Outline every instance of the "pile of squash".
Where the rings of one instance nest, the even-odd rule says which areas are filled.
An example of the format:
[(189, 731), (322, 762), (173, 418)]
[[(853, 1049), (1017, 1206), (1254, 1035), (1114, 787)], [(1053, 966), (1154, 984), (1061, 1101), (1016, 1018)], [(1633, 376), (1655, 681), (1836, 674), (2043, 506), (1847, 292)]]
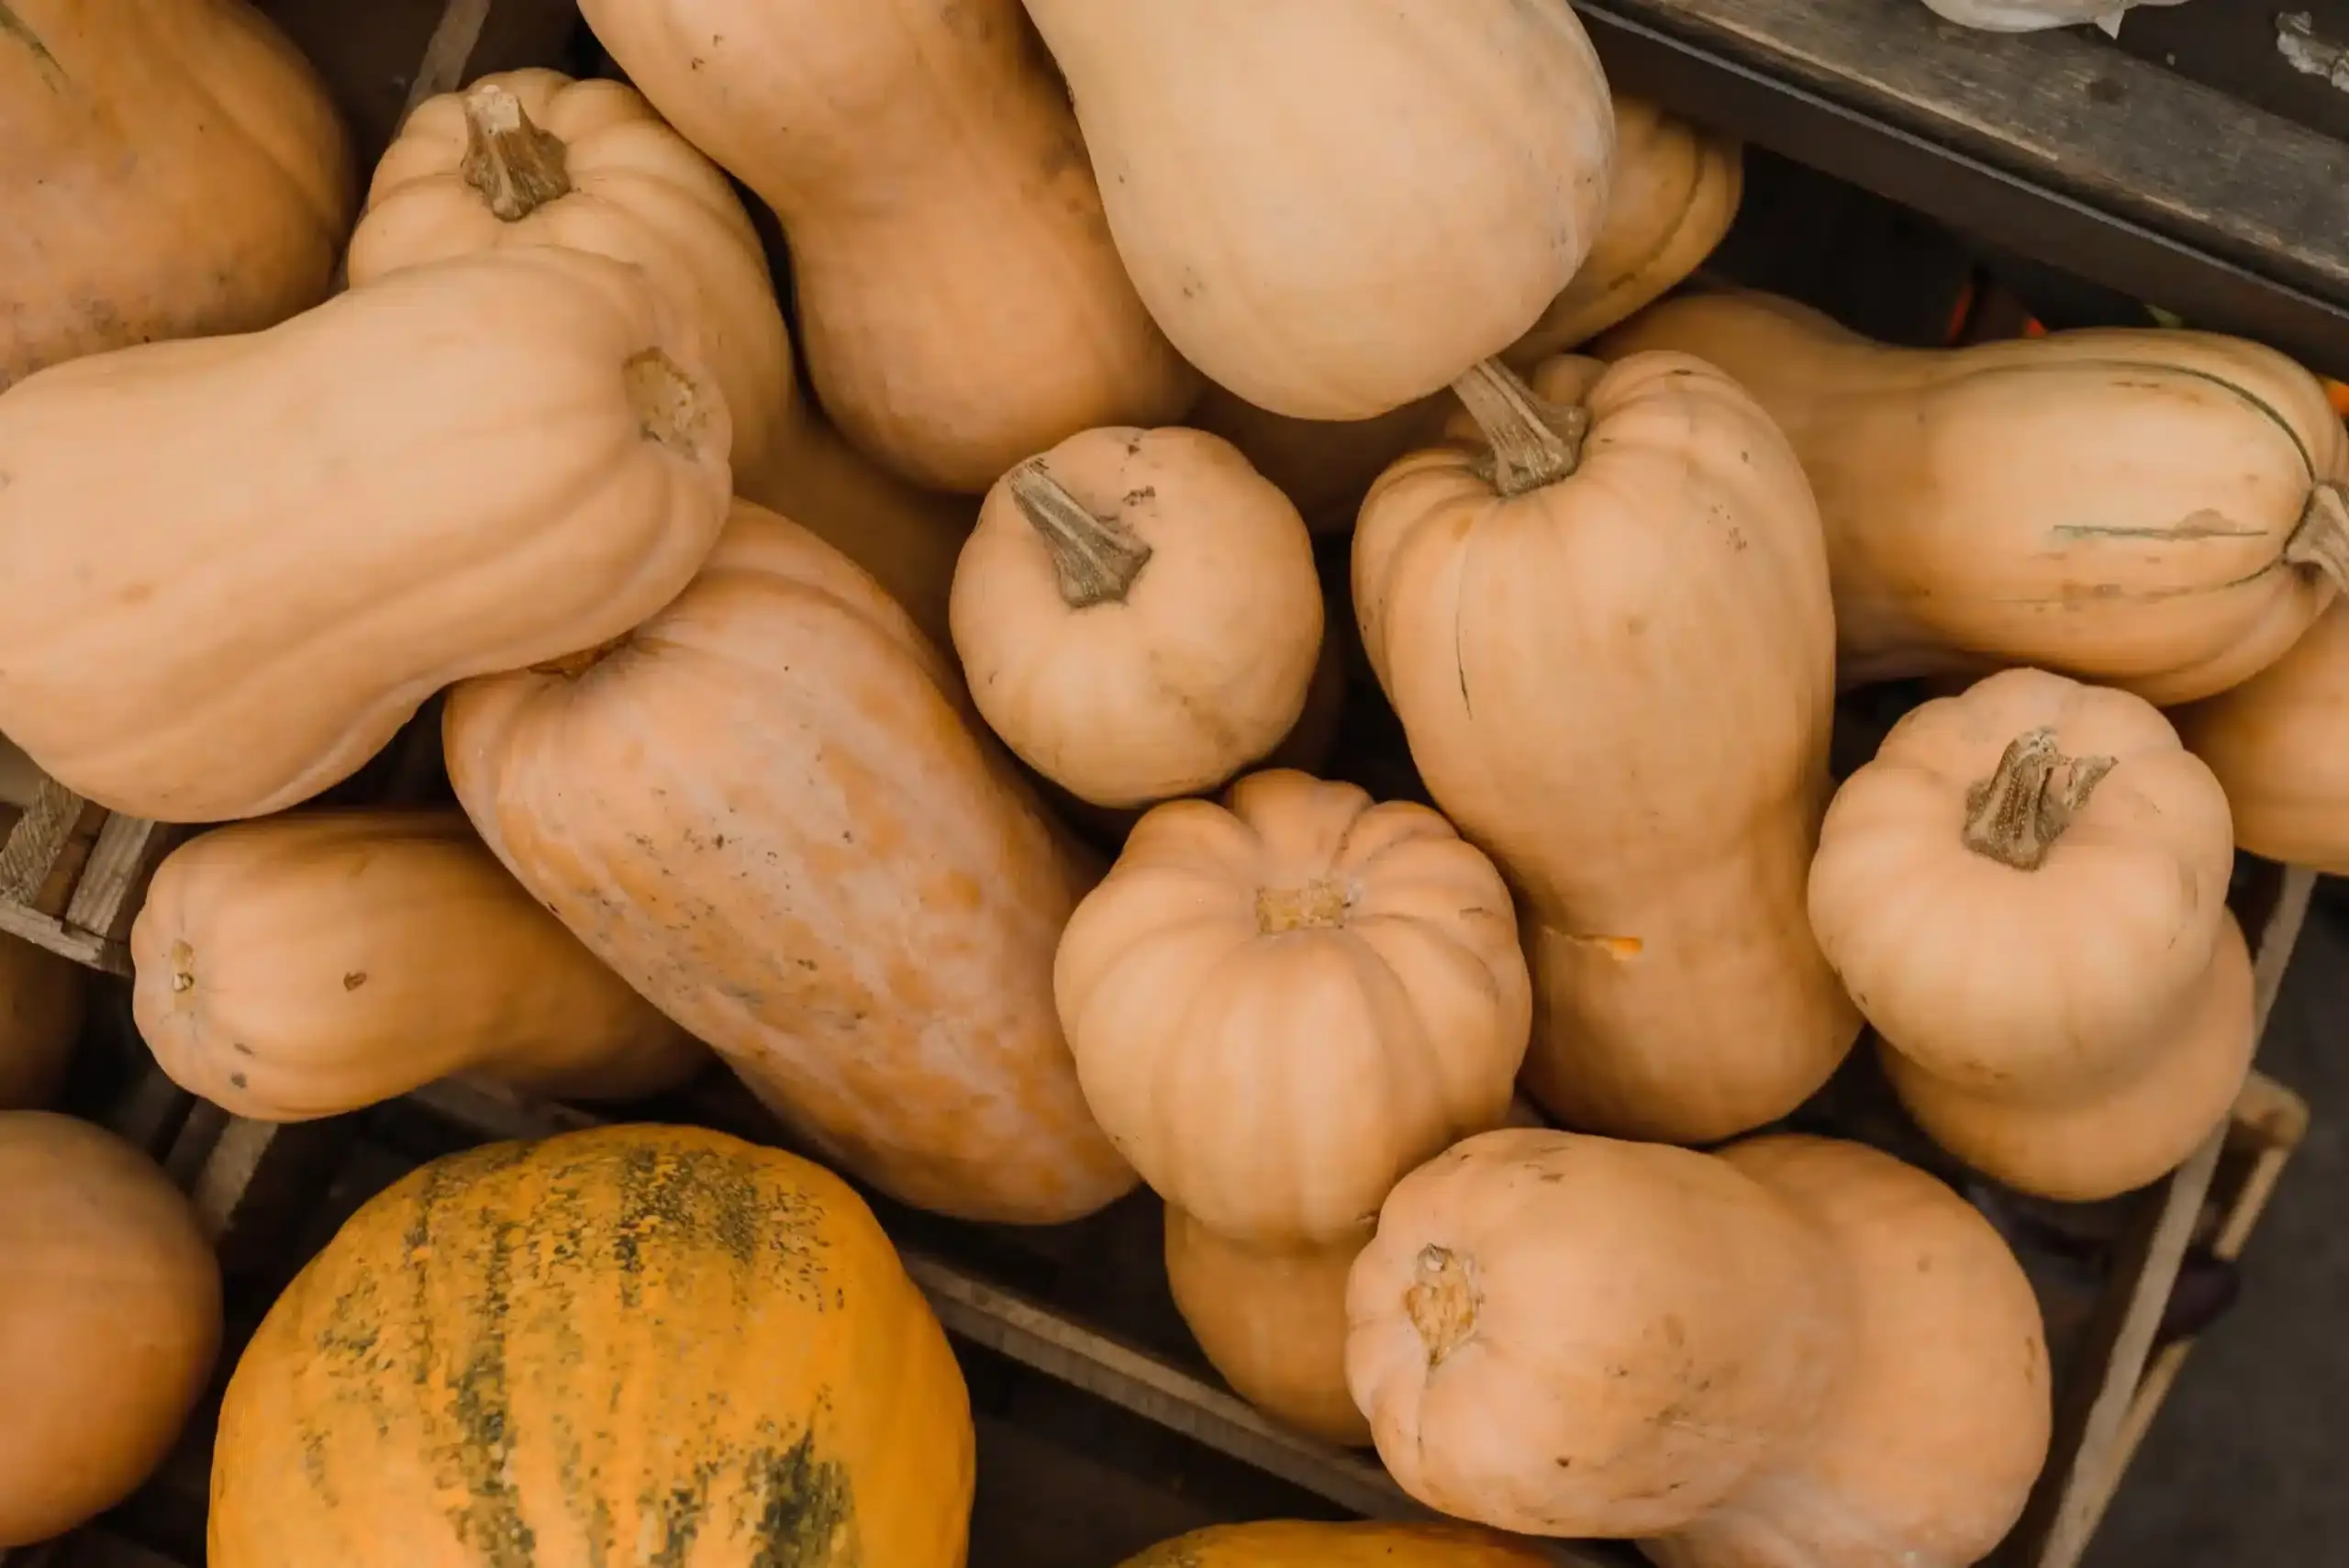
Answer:
[[(139, 1029), (178, 1083), (244, 1117), (327, 1118), (462, 1073), (538, 1094), (635, 1102), (723, 1062), (826, 1166), (904, 1202), (969, 1219), (1041, 1225), (1090, 1214), (1145, 1182), (1164, 1203), (1169, 1281), (1208, 1358), (1277, 1420), (1377, 1452), (1412, 1496), (1482, 1528), (1632, 1539), (1669, 1568), (1957, 1568), (2014, 1522), (2048, 1447), (2048, 1364), (2037, 1305), (2005, 1242), (1952, 1188), (1869, 1147), (1776, 1131), (1874, 1027), (1887, 1078), (1927, 1134), (1986, 1176), (2061, 1199), (2123, 1193), (2180, 1162), (2227, 1113), (2253, 1047), (2251, 963), (2224, 897), (2234, 848), (2349, 871), (2349, 440), (2312, 377), (2259, 346), (2187, 331), (2092, 331), (1931, 353), (1874, 345), (1787, 301), (1684, 284), (1736, 211), (1738, 149), (1609, 86), (1564, 0), (1106, 6), (1097, 0), (584, 0), (584, 19), (632, 84), (521, 70), (421, 104), (363, 181), (318, 80), (244, 0), (9, 0), (0, 7), (0, 730), (61, 784), (117, 812), (204, 828), (161, 865), (131, 937)], [(861, 1199), (821, 1164), (680, 1127), (627, 1126), (439, 1161), (368, 1205), (278, 1301), (228, 1386), (212, 1488), (215, 1568), (630, 1560), (947, 1568), (962, 1562), (972, 1462), (967, 1397), (940, 1330)], [(0, 1443), (0, 1546), (66, 1529), (135, 1486), (191, 1407), (218, 1340), (218, 1283), (186, 1207), (143, 1159), (60, 1117), (0, 1115), (1, 1294), (0, 1382), (34, 1398)], [(1144, 1563), (1515, 1568), (1523, 1549), (1476, 1529), (1295, 1526), (1169, 1542)], [(48, 1101), (80, 1006), (73, 977), (0, 942), (0, 1106)], [(1393, 708), (1432, 807), (1320, 776), (1353, 664)], [(435, 697), (454, 807), (317, 806)], [(1939, 686), (1838, 789), (1827, 762), (1839, 691), (1920, 676)], [(781, 221), (809, 395), (740, 182)], [(1326, 593), (1315, 543), (1352, 553), (1347, 594)]]

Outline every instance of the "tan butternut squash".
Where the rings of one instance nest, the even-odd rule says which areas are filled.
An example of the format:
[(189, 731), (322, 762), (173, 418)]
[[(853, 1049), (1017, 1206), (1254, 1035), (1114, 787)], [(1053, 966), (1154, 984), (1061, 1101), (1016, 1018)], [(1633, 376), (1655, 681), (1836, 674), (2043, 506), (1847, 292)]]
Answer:
[(1019, 757), (1079, 798), (1106, 807), (1142, 806), (1214, 786), (1277, 746), (1300, 719), (1324, 636), (1321, 595), (1309, 538), (1294, 506), (1229, 443), (1197, 430), (1107, 428), (1081, 432), (1015, 467), (991, 490), (957, 567), (951, 607), (954, 646), (980, 713)]
[(1264, 409), (1302, 419), (1365, 419), (1431, 394), (1525, 334), (1583, 263), (1603, 219), (1615, 137), (1607, 83), (1574, 11), (1551, 0), (1410, 0), (1371, 7), (1341, 0), (1197, 0), (1183, 6), (1103, 6), (1097, 0), (1027, 0), (1027, 7), (1069, 84), (1119, 256), (1150, 312), (1178, 350), (1213, 381)]
[(1801, 900), (1827, 787), (1833, 637), (1819, 519), (1795, 456), (1754, 404), (1720, 373), (1681, 355), (1650, 355), (1603, 369), (1586, 359), (1550, 361), (1531, 391), (1496, 364), (1459, 384), (1492, 450), (1455, 446), (1414, 453), (1386, 471), (1364, 504), (1353, 547), (1354, 602), (1364, 642), (1435, 802), (1511, 879), (1534, 978), (1535, 1014), (1524, 1082), (1535, 1099), (1568, 1126), (1668, 1141), (1710, 1142), (1783, 1116), (1825, 1082), (1858, 1034), (1859, 1019), (1812, 939)]
[(354, 772), (437, 690), (462, 677), (563, 655), (619, 635), (675, 595), (711, 547), (729, 497), (728, 417), (686, 325), (637, 268), (575, 250), (539, 247), (411, 266), (264, 333), (126, 349), (51, 367), (0, 397), (0, 726), (61, 784), (112, 809), (161, 821), (202, 822), (267, 814), (305, 799)]
[(851, 441), (902, 476), (930, 488), (982, 492), (1014, 463), (1087, 427), (1174, 422), (1197, 395), (1199, 381), (1152, 323), (1119, 261), (1067, 97), (1015, 0), (882, 0), (849, 6), (803, 0), (589, 0), (581, 7), (600, 40), (666, 119), (774, 209), (790, 241), (799, 329), (818, 401)]
[(351, 153), (336, 112), (314, 70), (273, 26), (244, 0), (11, 0), (0, 8), (0, 391), (50, 364), (153, 340), (252, 331), (273, 325), (326, 298), (353, 201)]
[(84, 1016), (86, 972), (76, 963), (13, 935), (0, 934), (0, 1112), (42, 1108), (52, 1104), (64, 1084)]
[(374, 171), (362, 218), (351, 242), (346, 270), (354, 286), (416, 262), (516, 246), (565, 245), (642, 266), (693, 323), (732, 421), (731, 462), (753, 469), (789, 434), (798, 416), (792, 352), (761, 240), (726, 176), (666, 125), (631, 86), (608, 80), (576, 81), (552, 70), (530, 69), (483, 77), (462, 93), (440, 94), (415, 107)]
[(1252, 1247), (1223, 1238), (1171, 1204), (1165, 1207), (1164, 1262), (1174, 1301), (1214, 1369), (1251, 1405), (1289, 1428), (1340, 1447), (1368, 1447), (1370, 1426), (1354, 1405), (1345, 1379), (1346, 1291), (1350, 1267), (1369, 1238), (1370, 1226), (1336, 1241), (1308, 1247)]
[(2091, 329), (1935, 351), (1876, 345), (1796, 303), (1756, 294), (1715, 294), (1666, 301), (1623, 326), (1599, 345), (1605, 357), (1670, 349), (1701, 357), (1739, 381), (1787, 434), (1810, 478), (1826, 528), (1843, 684), (2027, 664), (2124, 688), (2165, 706), (2209, 695), (2240, 683), (2279, 658), (2331, 601), (2349, 565), (2349, 439), (2317, 380), (2279, 354), (2240, 339), (2179, 330)]
[(2338, 599), (2281, 659), (2241, 685), (2169, 714), (2186, 746), (2210, 767), (2227, 795), (2236, 844), (2257, 855), (2336, 875), (2349, 874), (2349, 603)]
[(740, 500), (725, 536), (693, 585), (634, 632), (593, 655), (459, 684), (445, 706), (444, 742), (458, 798), (499, 859), (602, 960), (722, 1056), (767, 1104), (843, 1168), (907, 1202), (970, 1218), (1046, 1223), (1087, 1213), (1131, 1188), (1134, 1176), (1087, 1113), (1052, 1002), (1052, 952), (1069, 912), (1098, 871), (1062, 842), (1004, 758), (985, 739), (941, 659), (866, 573), (801, 528)]
[(134, 1015), (141, 1035), (173, 1081), (239, 1116), (288, 1122), (357, 1110), (455, 1073), (476, 1073), (532, 1094), (628, 1100), (678, 1086), (708, 1061), (693, 1040), (596, 960), (499, 865), (457, 811), (340, 809), (291, 814), (218, 828), (178, 847), (160, 863), (130, 935)]

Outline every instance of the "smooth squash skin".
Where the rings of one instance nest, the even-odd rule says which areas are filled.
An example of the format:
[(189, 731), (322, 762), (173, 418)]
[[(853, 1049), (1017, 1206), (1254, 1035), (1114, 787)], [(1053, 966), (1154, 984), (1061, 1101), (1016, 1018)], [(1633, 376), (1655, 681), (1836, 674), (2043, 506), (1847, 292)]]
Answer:
[(262, 334), (144, 346), (54, 366), (0, 397), (0, 727), (65, 786), (111, 809), (165, 822), (208, 822), (263, 815), (302, 801), (356, 771), (433, 692), (466, 676), (568, 654), (619, 635), (676, 595), (717, 539), (729, 494), (728, 417), (690, 330), (638, 268), (567, 248), (540, 247), (412, 266)]
[(731, 462), (738, 470), (756, 468), (787, 435), (799, 417), (790, 344), (760, 237), (725, 175), (656, 116), (640, 94), (625, 83), (530, 69), (482, 77), (461, 93), (440, 94), (415, 107), (374, 171), (362, 218), (351, 241), (346, 271), (353, 286), (417, 262), (517, 246), (562, 244), (641, 266), (692, 321), (732, 420)]
[(0, 1388), (6, 1389), (6, 1419), (0, 1419), (0, 1550), (25, 1546), (62, 1534), (123, 1500), (162, 1462), (211, 1377), (222, 1332), (221, 1283), (215, 1257), (185, 1198), (155, 1163), (129, 1144), (86, 1122), (41, 1111), (0, 1111)]
[(130, 935), (134, 1014), (140, 1034), (175, 1083), (239, 1116), (283, 1122), (340, 1114), (379, 1103), (453, 1073), (477, 1073), (518, 1089), (562, 1097), (632, 1099), (678, 1086), (708, 1061), (696, 1041), (594, 958), (502, 868), (458, 811), (320, 810), (222, 827), (179, 846), (158, 867)]
[(1467, 1139), (1398, 1182), (1348, 1281), (1347, 1379), (1388, 1471), (1412, 1497), (1445, 1514), (1521, 1533), (1575, 1538), (1653, 1535), (1684, 1527), (1722, 1501), (1827, 1407), (1850, 1320), (1829, 1238), (1769, 1190), (1722, 1160), (1682, 1149), (1541, 1129), (1504, 1129)]
[(85, 1015), (86, 971), (72, 962), (12, 935), (0, 934), (0, 1111), (36, 1109), (51, 1105), (63, 1086)]
[(2185, 330), (2089, 329), (1952, 350), (1903, 350), (1874, 343), (1788, 300), (1742, 293), (1692, 295), (1659, 304), (1601, 340), (1604, 358), (1669, 349), (1708, 360), (1746, 388), (1792, 442), (1817, 495), (1833, 576), (1840, 678), (1844, 684), (2028, 665), (2123, 688), (2164, 706), (2207, 696), (2238, 684), (2279, 659), (2331, 601), (2349, 567), (2349, 439), (2316, 380), (2280, 354), (2242, 340)]
[(963, 1568), (974, 1472), (974, 1436), (963, 1382), (941, 1328), (863, 1202), (838, 1177), (796, 1157), (691, 1127), (618, 1127), (469, 1151), (426, 1165), (363, 1206), (277, 1300), (240, 1359), (225, 1395), (213, 1461), (208, 1560), (213, 1568), (512, 1568), (520, 1563), (665, 1562), (708, 1568)]
[(1784, 1116), (1827, 1080), (1857, 1035), (1860, 1019), (1813, 940), (1803, 909), (1805, 883), (1827, 794), (1833, 635), (1819, 519), (1796, 458), (1754, 403), (1718, 373), (1685, 356), (1654, 354), (1603, 369), (1589, 360), (1551, 361), (1531, 392), (1496, 365), (1460, 384), (1497, 450), (1456, 445), (1410, 454), (1386, 472), (1364, 503), (1353, 546), (1354, 606), (1364, 645), (1435, 803), (1511, 880), (1534, 979), (1535, 1016), (1524, 1081), (1533, 1097), (1567, 1126), (1620, 1136), (1699, 1144)]
[(1837, 1342), (1835, 1386), (1816, 1418), (1788, 1431), (1756, 1474), (1723, 1503), (1675, 1534), (1639, 1543), (1658, 1568), (1967, 1568), (1985, 1559), (2017, 1521), (2047, 1455), (2052, 1421), (2050, 1370), (2038, 1303), (2019, 1262), (1988, 1220), (1942, 1183), (1876, 1151), (1851, 1142), (1793, 1135), (1755, 1139), (1722, 1151), (1721, 1162), (1768, 1190), (1813, 1226), (1832, 1252), (1849, 1325)]
[(869, 0), (845, 6), (817, 0), (589, 0), (581, 8), (599, 39), (665, 118), (774, 209), (790, 243), (799, 330), (818, 401), (849, 439), (901, 476), (930, 488), (980, 493), (1015, 462), (1091, 426), (1174, 423), (1198, 394), (1199, 379), (1154, 327), (1119, 262), (1067, 97), (1015, 0)]
[(1060, 840), (1006, 759), (984, 737), (943, 661), (865, 573), (801, 528), (739, 500), (726, 535), (692, 587), (634, 632), (592, 658), (461, 684), (445, 707), (444, 745), (458, 798), (499, 859), (600, 958), (724, 1058), (757, 1094), (842, 1168), (911, 1204), (968, 1218), (1041, 1223), (1080, 1217), (1130, 1190), (1136, 1179), (1087, 1112), (1052, 1000), (1053, 947), (1097, 866)]
[(1433, 393), (1524, 335), (1569, 282), (1593, 245), (1605, 212), (1616, 128), (1599, 62), (1572, 9), (1551, 0), (1410, 0), (1368, 7), (1347, 0), (1193, 0), (1182, 5), (1119, 6), (1091, 0), (1026, 0), (1069, 86), (1119, 256), (1149, 311), (1184, 357), (1239, 397), (1277, 414), (1313, 419), (1366, 419)]
[(0, 391), (51, 363), (150, 341), (260, 330), (326, 298), (354, 199), (350, 147), (322, 83), (293, 45), (244, 0), (9, 0), (0, 10)]
[(1212, 1366), (1250, 1404), (1286, 1427), (1336, 1446), (1360, 1448), (1372, 1443), (1370, 1427), (1353, 1402), (1345, 1380), (1346, 1288), (1352, 1264), (1369, 1238), (1370, 1227), (1327, 1244), (1259, 1249), (1230, 1240), (1170, 1204), (1165, 1208), (1163, 1258), (1174, 1302)]
[(1121, 1568), (1543, 1568), (1551, 1560), (1531, 1546), (1457, 1523), (1264, 1521), (1210, 1527), (1154, 1546), (1123, 1564)]
[(2264, 857), (2335, 875), (2349, 874), (2349, 602), (2337, 600), (2281, 659), (2238, 687), (2169, 713), (2186, 746), (2210, 767), (2226, 794), (2238, 846)]

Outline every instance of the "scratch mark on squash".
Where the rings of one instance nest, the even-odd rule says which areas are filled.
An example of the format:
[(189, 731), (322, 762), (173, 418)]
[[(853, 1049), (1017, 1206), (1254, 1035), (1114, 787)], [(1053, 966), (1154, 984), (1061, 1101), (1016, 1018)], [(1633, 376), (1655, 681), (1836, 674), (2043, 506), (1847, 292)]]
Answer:
[(0, 36), (13, 39), (29, 51), (52, 92), (61, 92), (70, 83), (61, 64), (48, 48), (40, 37), (5, 3), (0, 3)]
[(2068, 540), (2095, 538), (2139, 539), (2182, 542), (2221, 538), (2265, 538), (2265, 530), (2254, 528), (2236, 528), (2197, 523), (2188, 521), (2167, 527), (2077, 524), (2059, 524), (2051, 530), (2055, 539)]

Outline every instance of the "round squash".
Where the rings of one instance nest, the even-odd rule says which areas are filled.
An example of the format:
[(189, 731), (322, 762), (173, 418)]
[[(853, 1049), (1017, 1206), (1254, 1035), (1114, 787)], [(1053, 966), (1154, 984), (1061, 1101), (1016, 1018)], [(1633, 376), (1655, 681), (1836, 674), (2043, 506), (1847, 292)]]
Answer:
[[(1668, 114), (1649, 103), (1617, 95), (1613, 101), (1616, 139), (1606, 213), (1589, 256), (1535, 324), (1499, 357), (1521, 371), (1582, 342), (1651, 302), (1693, 272), (1726, 233), (1742, 196), (1742, 151), (1739, 145)], [(1351, 532), (1364, 496), (1383, 469), (1409, 450), (1434, 443), (1459, 405), (1448, 387), (1373, 418), (1347, 421), (1301, 419), (1273, 414), (1211, 383), (1189, 418), (1194, 425), (1229, 439), (1296, 504), (1310, 529), (1319, 535)]]
[(1616, 1537), (1658, 1534), (1683, 1527), (1720, 1503), (1826, 1407), (1849, 1322), (1830, 1240), (1767, 1189), (1720, 1159), (1680, 1149), (1541, 1129), (1505, 1129), (1468, 1139), (1398, 1182), (1349, 1279), (1347, 1379), (1388, 1470), (1408, 1494), (1445, 1514), (1531, 1535)]
[(666, 119), (773, 207), (790, 240), (798, 325), (817, 397), (847, 438), (897, 473), (929, 488), (982, 492), (1019, 461), (1096, 425), (1171, 423), (1195, 400), (1200, 382), (1154, 327), (1120, 265), (1066, 95), (1015, 0), (918, 0), (909, 5), (843, 6), (820, 0), (586, 0), (581, 7), (598, 39)]
[(1531, 328), (1589, 252), (1605, 214), (1615, 127), (1600, 64), (1572, 9), (1553, 0), (1408, 0), (1371, 7), (1342, 0), (1222, 0), (1182, 6), (1112, 6), (1095, 0), (1028, 0), (1027, 7), (1069, 84), (1119, 256), (1152, 316), (1186, 359), (1231, 393), (1276, 415), (1332, 420), (1369, 418), (1439, 390)]
[(2014, 1525), (2047, 1455), (2052, 1420), (2049, 1364), (2038, 1304), (2021, 1265), (1990, 1223), (1942, 1183), (1865, 1145), (1808, 1137), (1775, 1135), (1725, 1149), (1722, 1162), (1766, 1188), (1815, 1226), (1832, 1251), (1847, 1300), (1848, 1328), (1835, 1347), (1840, 1366), (1832, 1393), (1816, 1418), (1790, 1431), (1759, 1473), (1723, 1504), (1673, 1535), (1641, 1545), (1658, 1568), (1963, 1568), (1984, 1560)]
[(465, 683), (450, 693), (442, 725), (450, 774), (468, 815), (504, 863), (602, 960), (726, 1060), (762, 1099), (841, 1167), (906, 1202), (967, 1218), (1044, 1224), (1085, 1215), (1132, 1188), (1134, 1175), (1087, 1113), (1052, 999), (1052, 952), (1070, 911), (1098, 873), (1092, 861), (1063, 843), (1008, 762), (984, 739), (942, 661), (873, 581), (838, 552), (788, 521), (739, 500), (725, 536), (693, 585), (634, 632), (591, 657)]
[(357, 1568), (508, 1568), (522, 1562), (678, 1562), (703, 1568), (962, 1568), (973, 1485), (974, 1437), (964, 1384), (939, 1325), (863, 1201), (840, 1179), (796, 1157), (691, 1127), (618, 1127), (469, 1151), (416, 1171), (363, 1207), (274, 1304), (229, 1380), (214, 1452), (209, 1541), (210, 1568), (296, 1568), (328, 1560)]
[(2236, 843), (2254, 854), (2335, 875), (2349, 874), (2349, 601), (2336, 600), (2282, 659), (2239, 686), (2169, 714), (2186, 746), (2210, 767), (2228, 796)]
[(1459, 384), (1489, 450), (1453, 445), (1411, 454), (1387, 471), (1365, 501), (1353, 544), (1353, 599), (1364, 643), (1436, 805), (1505, 871), (1517, 891), (1537, 1000), (1525, 1084), (1565, 1125), (1615, 1135), (1690, 1143), (1714, 1141), (1784, 1116), (1826, 1081), (1857, 1036), (1859, 1018), (1811, 937), (1801, 900), (1828, 784), (1833, 635), (1819, 519), (1796, 458), (1756, 406), (1724, 377), (1683, 355), (1648, 355), (1604, 370), (1591, 360), (1553, 360), (1531, 389), (1494, 363)]
[(951, 607), (954, 643), (976, 706), (990, 726), (1029, 765), (1085, 801), (1109, 806), (1143, 805), (1213, 786), (1274, 749), (1298, 721), (1323, 638), (1322, 600), (1309, 538), (1294, 506), (1225, 440), (1193, 430), (1110, 428), (1084, 431), (1012, 469), (990, 492), (957, 567)]
[(2144, 1186), (2182, 1164), (2228, 1116), (2250, 1071), (2256, 1040), (2252, 962), (2239, 926), (2224, 915), (2207, 973), (2155, 1036), (2133, 1074), (2091, 1092), (2057, 1099), (1975, 1092), (1931, 1075), (1888, 1045), (1881, 1049), (1886, 1073), (1914, 1119), (1936, 1143), (1976, 1170), (2017, 1190), (2065, 1202), (2097, 1202)]
[(38, 370), (78, 357), (161, 339), (252, 331), (276, 324), (327, 297), (353, 201), (350, 148), (322, 83), (296, 50), (245, 0), (11, 0), (0, 9), (0, 392)]
[(1828, 813), (1809, 886), (1810, 925), (1857, 1005), (1887, 1042), (1919, 1070), (1960, 1089), (2045, 1104), (2132, 1078), (2181, 1018), (2210, 969), (2234, 857), (2226, 799), (2209, 769), (2182, 749), (2169, 723), (2143, 698), (2033, 670), (2014, 670), (1912, 709), (1840, 789)]
[(1128, 1561), (1121, 1568), (1543, 1568), (1553, 1561), (1538, 1549), (1460, 1524), (1435, 1523), (1263, 1521), (1210, 1527), (1162, 1543)]
[(477, 1073), (531, 1094), (628, 1100), (677, 1087), (708, 1062), (699, 1045), (597, 961), (512, 879), (456, 811), (340, 809), (298, 813), (217, 828), (183, 844), (160, 863), (130, 934), (134, 1015), (140, 1033), (173, 1082), (241, 1117), (288, 1122), (358, 1110), (455, 1073)]
[(0, 395), (0, 726), (61, 784), (111, 809), (161, 821), (206, 822), (268, 814), (309, 797), (356, 771), (433, 692), (462, 677), (573, 653), (622, 633), (676, 595), (713, 544), (729, 500), (728, 418), (686, 327), (636, 267), (565, 248), (535, 247), (408, 267), (266, 333), (129, 349), (53, 367)]
[(696, 327), (704, 358), (731, 416), (733, 465), (752, 468), (789, 435), (798, 414), (791, 348), (761, 240), (726, 176), (664, 124), (632, 86), (607, 80), (575, 81), (554, 71), (532, 69), (484, 77), (465, 90), (429, 98), (411, 113), (374, 172), (362, 218), (351, 239), (346, 269), (354, 286), (417, 262), (516, 246), (562, 244), (641, 266)]
[(1346, 1292), (1350, 1267), (1369, 1238), (1369, 1226), (1328, 1245), (1266, 1249), (1250, 1247), (1219, 1236), (1170, 1203), (1164, 1214), (1164, 1262), (1173, 1300), (1211, 1365), (1243, 1399), (1284, 1425), (1335, 1446), (1367, 1447), (1372, 1440), (1368, 1424), (1354, 1404), (1345, 1380)]
[(167, 1455), (211, 1375), (221, 1336), (221, 1286), (217, 1262), (185, 1199), (147, 1156), (108, 1133), (79, 1120), (39, 1111), (0, 1111), (0, 1387), (6, 1389), (6, 1418), (0, 1421), (0, 1550), (28, 1545), (65, 1532), (117, 1504), (144, 1482)]
[(0, 1111), (37, 1109), (52, 1104), (64, 1084), (84, 1018), (87, 972), (72, 962), (15, 936), (0, 933)]
[(1463, 1135), (1500, 1125), (1526, 1046), (1531, 1001), (1508, 895), (1495, 868), (1435, 812), (1409, 802), (1374, 803), (1361, 788), (1280, 770), (1243, 777), (1221, 802), (1170, 801), (1141, 819), (1107, 878), (1078, 905), (1057, 951), (1053, 989), (1087, 1102), (1112, 1140), (1160, 1195), (1230, 1240), (1263, 1245), (1335, 1241), (1357, 1233), (1400, 1176)]
[(1669, 300), (1625, 324), (1599, 345), (1606, 358), (1664, 349), (1691, 353), (1720, 368), (1751, 393), (1791, 441), (1817, 494), (1833, 578), (1840, 677), (1846, 685), (2024, 664), (2121, 687), (2165, 706), (2222, 692), (2277, 660), (2324, 608), (2349, 571), (2349, 438), (2315, 378), (2275, 351), (2235, 339), (2171, 329), (2087, 329), (1952, 350), (1897, 350), (1858, 337), (1809, 308), (1761, 294), (1711, 294)]

